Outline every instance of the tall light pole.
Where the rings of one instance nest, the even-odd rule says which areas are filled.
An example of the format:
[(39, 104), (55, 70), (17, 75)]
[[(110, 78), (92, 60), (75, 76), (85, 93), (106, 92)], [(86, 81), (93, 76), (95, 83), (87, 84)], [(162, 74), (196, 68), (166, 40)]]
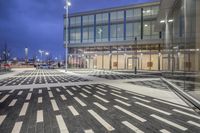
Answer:
[(27, 65), (28, 62), (28, 48), (25, 48), (25, 61)]
[(41, 61), (43, 61), (42, 58), (42, 56), (45, 51), (41, 50), (37, 51), (41, 54)]
[(66, 65), (65, 70), (67, 73), (68, 63), (68, 30), (69, 16), (69, 6), (71, 6), (71, 4), (70, 0), (66, 0), (66, 6), (65, 4), (66, 14), (66, 37), (65, 44), (66, 54), (65, 61)]

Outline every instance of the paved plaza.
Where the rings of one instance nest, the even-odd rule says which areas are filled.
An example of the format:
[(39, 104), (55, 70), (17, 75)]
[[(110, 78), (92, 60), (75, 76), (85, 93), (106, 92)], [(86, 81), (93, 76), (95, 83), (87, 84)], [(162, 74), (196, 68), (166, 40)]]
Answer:
[(195, 112), (193, 107), (189, 106), (165, 85), (159, 78), (140, 75), (128, 74), (117, 72), (90, 70), (71, 71), (65, 72), (62, 70), (26, 70), (4, 78), (0, 78), (0, 132), (3, 133), (105, 133), (109, 132), (116, 133), (130, 133), (134, 132), (141, 133), (145, 132), (148, 133), (170, 133), (168, 132), (177, 133), (196, 133), (200, 131), (200, 116)]

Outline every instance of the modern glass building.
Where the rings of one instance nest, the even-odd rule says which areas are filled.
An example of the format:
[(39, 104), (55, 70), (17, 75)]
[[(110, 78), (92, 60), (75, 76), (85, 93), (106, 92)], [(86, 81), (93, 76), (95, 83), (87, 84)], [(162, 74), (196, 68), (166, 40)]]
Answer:
[(162, 32), (155, 29), (157, 18), (159, 12), (159, 8), (160, 2), (155, 2), (151, 3), (148, 3), (115, 8), (105, 9), (99, 10), (80, 13), (70, 14), (69, 23), (69, 31), (68, 35), (69, 49), (69, 61), (68, 63), (71, 68), (80, 68), (101, 69), (114, 70), (129, 69), (133, 69), (136, 67), (141, 70), (162, 70), (162, 65), (161, 52), (163, 48), (163, 37)]
[(92, 69), (115, 70), (134, 70), (136, 69), (142, 71), (160, 71), (164, 77), (170, 79), (183, 90), (197, 99), (200, 100), (200, 22), (200, 0), (160, 0), (160, 1), (120, 7), (85, 12), (70, 14), (69, 18), (68, 33), (66, 33), (66, 24), (64, 36), (68, 43), (69, 52), (68, 55), (68, 63), (70, 68), (83, 68)]

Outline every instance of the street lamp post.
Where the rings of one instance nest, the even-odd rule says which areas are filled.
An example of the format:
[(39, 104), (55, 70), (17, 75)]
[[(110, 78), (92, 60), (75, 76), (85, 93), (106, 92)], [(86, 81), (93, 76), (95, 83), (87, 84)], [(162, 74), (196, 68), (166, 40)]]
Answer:
[(25, 48), (25, 61), (27, 65), (28, 62), (28, 48)]
[[(137, 74), (137, 67), (138, 63), (137, 52), (138, 47), (137, 42), (137, 37), (135, 37), (136, 50), (136, 55), (135, 53), (136, 57), (136, 62), (134, 62), (135, 66), (135, 74)], [(136, 64), (135, 65), (135, 63), (136, 63)]]
[(41, 63), (43, 61), (42, 57), (44, 52), (46, 51), (39, 50), (38, 52), (41, 54)]
[(68, 30), (69, 16), (69, 6), (71, 6), (70, 0), (66, 0), (66, 6), (65, 4), (66, 14), (66, 35), (65, 46), (66, 52), (65, 50), (66, 54), (66, 58), (65, 56), (66, 60), (65, 58), (66, 67), (65, 68), (65, 72), (67, 72), (68, 64)]

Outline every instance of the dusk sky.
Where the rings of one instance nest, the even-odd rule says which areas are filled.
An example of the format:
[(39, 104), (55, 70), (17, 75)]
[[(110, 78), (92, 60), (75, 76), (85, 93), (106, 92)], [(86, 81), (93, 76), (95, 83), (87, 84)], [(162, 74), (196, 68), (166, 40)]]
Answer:
[[(63, 39), (63, 16), (65, 11), (64, 8), (64, 0), (0, 0), (0, 50), (1, 50), (6, 41), (8, 46), (12, 53), (12, 57), (24, 57), (24, 48), (27, 47), (29, 48), (29, 58), (33, 57), (33, 55), (38, 55), (38, 50), (40, 49), (48, 51), (53, 55), (53, 57), (63, 58), (64, 54)], [(150, 1), (154, 0), (71, 0), (72, 5), (70, 8), (70, 13), (85, 11), (113, 7), (137, 3), (141, 3)]]

